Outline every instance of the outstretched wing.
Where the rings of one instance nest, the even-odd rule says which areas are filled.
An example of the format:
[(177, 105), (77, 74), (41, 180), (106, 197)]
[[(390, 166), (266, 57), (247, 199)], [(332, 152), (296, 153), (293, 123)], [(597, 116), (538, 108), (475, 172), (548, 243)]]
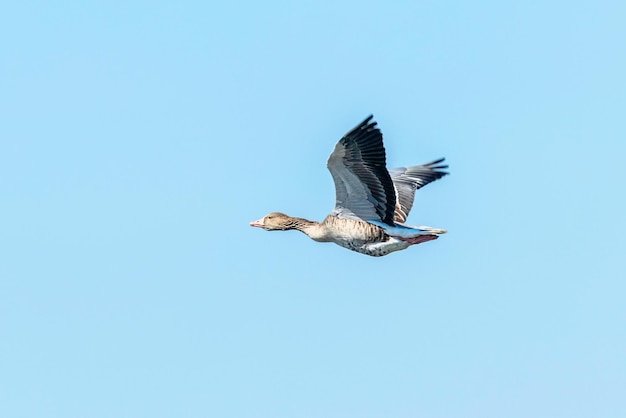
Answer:
[(405, 222), (412, 207), (413, 207), (415, 192), (422, 187), (450, 173), (441, 170), (447, 169), (449, 165), (441, 164), (446, 159), (442, 158), (441, 159), (422, 165), (391, 169), (389, 172), (396, 190), (397, 200), (395, 211), (394, 221), (401, 223)]
[(337, 144), (327, 163), (328, 168), (334, 180), (336, 191), (336, 203), (333, 214), (339, 217), (381, 222), (393, 226), (396, 203), (396, 198), (394, 185), (386, 166), (386, 156), (381, 132), (378, 128), (376, 122), (370, 122), (374, 117), (370, 115), (367, 119), (345, 135)]

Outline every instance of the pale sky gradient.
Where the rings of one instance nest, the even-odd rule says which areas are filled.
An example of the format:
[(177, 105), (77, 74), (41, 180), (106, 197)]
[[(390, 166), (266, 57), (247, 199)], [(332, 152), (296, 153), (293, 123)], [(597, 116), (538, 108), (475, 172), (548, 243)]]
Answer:
[[(622, 1), (452, 1), (238, 2), (70, 1), (5, 3), (0, 14), (0, 184), (2, 221), (0, 247), (0, 416), (8, 418), (164, 418), (168, 417), (401, 418), (618, 418), (626, 416), (626, 187), (626, 4)], [(334, 185), (324, 164), (338, 139), (372, 112), (383, 131), (390, 166), (420, 164), (445, 156), (452, 174), (420, 191), (408, 222), (449, 229), (444, 237), (383, 258), (370, 258), (330, 244), (319, 244), (296, 232), (268, 233), (247, 224), (273, 210), (320, 221), (334, 207)]]

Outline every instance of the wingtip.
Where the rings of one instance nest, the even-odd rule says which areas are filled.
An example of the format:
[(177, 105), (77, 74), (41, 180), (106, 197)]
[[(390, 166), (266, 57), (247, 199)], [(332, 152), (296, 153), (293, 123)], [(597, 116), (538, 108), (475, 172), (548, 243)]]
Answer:
[(374, 117), (373, 114), (369, 114), (358, 126), (358, 128), (362, 128), (371, 125), (375, 125), (378, 123), (374, 121), (371, 123), (370, 123)]
[(344, 139), (354, 135), (361, 135), (366, 134), (372, 132), (376, 132), (380, 133), (380, 129), (377, 126), (377, 122), (373, 120), (373, 114), (370, 114), (369, 116), (351, 130), (344, 135), (343, 138)]
[(443, 176), (451, 174), (449, 172), (445, 171), (439, 171), (441, 170), (445, 170), (449, 169), (449, 165), (444, 163), (445, 161), (445, 157), (443, 157), (429, 163), (425, 164), (426, 167), (437, 172)]

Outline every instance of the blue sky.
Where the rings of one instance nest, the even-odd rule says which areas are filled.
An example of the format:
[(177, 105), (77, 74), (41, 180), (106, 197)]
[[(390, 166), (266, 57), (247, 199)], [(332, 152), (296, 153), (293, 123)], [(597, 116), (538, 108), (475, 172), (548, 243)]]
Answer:
[[(626, 272), (624, 267), (626, 120), (626, 6), (619, 1), (477, 2), (204, 2), (83, 2), (62, 1), (5, 4), (0, 19), (0, 112), (0, 180), (2, 224), (0, 247), (0, 417), (495, 417), (626, 417)], [(363, 256), (330, 244), (318, 244), (295, 232), (270, 233), (248, 227), (248, 222), (273, 210), (320, 221), (334, 206), (334, 188), (325, 163), (338, 138), (372, 112), (384, 133), (389, 166), (420, 164), (445, 155), (452, 174), (420, 191), (408, 222), (449, 229), (447, 236), (380, 259)]]

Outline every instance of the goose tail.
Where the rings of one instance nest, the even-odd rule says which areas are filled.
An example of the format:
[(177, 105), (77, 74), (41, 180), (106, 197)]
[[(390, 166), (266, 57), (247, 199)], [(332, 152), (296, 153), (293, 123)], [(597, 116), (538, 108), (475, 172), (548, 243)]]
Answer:
[(401, 223), (397, 223), (393, 226), (380, 222), (368, 221), (382, 228), (385, 232), (391, 236), (399, 238), (412, 238), (420, 236), (437, 236), (448, 232), (444, 229), (436, 228), (425, 226), (409, 226)]
[(447, 233), (447, 230), (425, 226), (412, 226), (409, 228), (411, 228), (426, 232), (426, 233), (431, 234), (439, 235)]

